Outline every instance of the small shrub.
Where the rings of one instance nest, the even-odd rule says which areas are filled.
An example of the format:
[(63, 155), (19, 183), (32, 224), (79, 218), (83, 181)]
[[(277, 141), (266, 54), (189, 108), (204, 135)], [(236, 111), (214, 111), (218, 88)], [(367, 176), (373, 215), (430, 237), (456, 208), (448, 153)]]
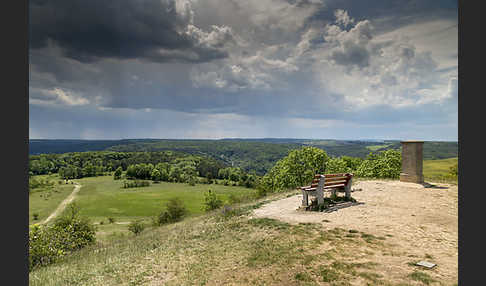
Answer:
[(142, 187), (146, 187), (150, 185), (149, 181), (143, 180), (137, 180), (133, 181), (124, 181), (123, 189), (124, 188), (131, 188)]
[(159, 214), (157, 222), (159, 226), (167, 223), (171, 223), (179, 221), (187, 214), (187, 211), (181, 199), (179, 198), (171, 198), (166, 204), (166, 209)]
[(450, 167), (449, 171), (449, 175), (453, 177), (453, 178), (457, 178), (458, 174), (458, 164), (457, 162), (452, 166)]
[(37, 213), (33, 213), (33, 220), (38, 220), (38, 218), (39, 214)]
[(223, 203), (221, 199), (217, 197), (217, 195), (209, 190), (208, 189), (208, 193), (205, 194), (205, 198), (204, 209), (205, 211), (209, 211), (217, 209), (221, 207)]
[(136, 235), (140, 234), (145, 228), (145, 226), (142, 222), (138, 221), (134, 221), (129, 224), (128, 229), (130, 231)]
[(87, 219), (79, 216), (79, 208), (73, 203), (68, 206), (68, 210), (65, 215), (57, 219), (52, 226), (42, 226), (35, 224), (29, 227), (29, 271), (35, 268), (53, 263), (59, 258), (72, 252), (95, 242), (95, 237), (96, 229)]
[(112, 217), (108, 217), (108, 222), (111, 224), (115, 222), (115, 219)]
[(104, 225), (104, 221), (103, 220), (99, 222), (100, 225)]

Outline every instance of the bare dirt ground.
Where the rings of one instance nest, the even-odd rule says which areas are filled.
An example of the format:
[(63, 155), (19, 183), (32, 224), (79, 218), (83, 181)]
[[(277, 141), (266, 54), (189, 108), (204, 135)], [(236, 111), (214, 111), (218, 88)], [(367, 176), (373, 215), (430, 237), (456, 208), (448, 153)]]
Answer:
[(410, 263), (414, 261), (426, 260), (437, 264), (430, 272), (439, 281), (453, 284), (457, 282), (458, 272), (458, 189), (457, 185), (434, 183), (426, 187), (422, 185), (397, 181), (387, 181), (374, 180), (370, 181), (359, 181), (353, 185), (352, 197), (362, 204), (340, 209), (332, 213), (301, 211), (296, 210), (301, 205), (302, 195), (298, 195), (272, 202), (254, 211), (253, 216), (273, 218), (290, 223), (321, 223), (325, 229), (339, 228), (356, 230), (386, 238), (387, 245), (394, 246), (374, 258), (383, 265), (387, 265), (388, 269), (384, 269), (385, 275), (392, 278), (394, 272), (403, 272), (410, 271)]
[(77, 183), (75, 183), (75, 187), (73, 191), (66, 199), (62, 201), (54, 212), (42, 222), (42, 224), (46, 224), (51, 220), (61, 213), (65, 208), (67, 205), (73, 201), (75, 196), (80, 189), (81, 187), (81, 185)]

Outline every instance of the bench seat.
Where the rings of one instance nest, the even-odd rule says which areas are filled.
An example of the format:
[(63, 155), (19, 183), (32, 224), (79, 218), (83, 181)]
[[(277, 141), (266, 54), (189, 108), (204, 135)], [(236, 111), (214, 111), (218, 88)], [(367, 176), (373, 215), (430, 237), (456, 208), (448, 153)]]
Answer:
[(316, 174), (310, 185), (301, 187), (303, 193), (303, 197), (302, 206), (308, 206), (308, 196), (309, 194), (317, 197), (319, 204), (323, 203), (324, 199), (324, 192), (330, 192), (335, 195), (337, 190), (342, 190), (346, 193), (346, 197), (350, 197), (351, 186), (352, 182), (353, 174), (351, 173), (338, 173), (334, 174)]

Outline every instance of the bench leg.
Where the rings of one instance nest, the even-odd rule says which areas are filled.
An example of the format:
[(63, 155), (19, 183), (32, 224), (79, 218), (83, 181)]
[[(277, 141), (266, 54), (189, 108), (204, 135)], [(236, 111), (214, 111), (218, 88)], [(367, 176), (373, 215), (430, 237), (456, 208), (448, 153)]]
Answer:
[(323, 192), (321, 191), (322, 192), (318, 192), (317, 195), (318, 205), (322, 205), (324, 203)]
[(322, 205), (324, 202), (324, 189), (325, 177), (321, 176), (318, 187), (317, 194), (318, 205)]
[(303, 193), (302, 206), (306, 206), (307, 208), (308, 204), (308, 195), (306, 191), (302, 191)]
[(345, 188), (345, 192), (346, 198), (350, 198), (351, 196), (351, 189), (352, 179), (351, 177), (347, 184)]

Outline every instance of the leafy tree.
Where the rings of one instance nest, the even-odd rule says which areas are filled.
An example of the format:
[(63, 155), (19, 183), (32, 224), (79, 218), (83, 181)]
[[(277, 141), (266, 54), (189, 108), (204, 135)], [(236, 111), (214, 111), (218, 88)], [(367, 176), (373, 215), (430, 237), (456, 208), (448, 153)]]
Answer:
[(195, 186), (196, 182), (196, 177), (191, 175), (189, 175), (187, 179), (187, 183), (191, 186)]
[(352, 171), (345, 160), (341, 158), (331, 158), (327, 161), (326, 166), (326, 173), (347, 173)]
[(205, 195), (204, 211), (209, 211), (217, 209), (221, 207), (223, 203), (221, 199), (214, 193), (210, 190), (208, 190), (208, 191)]
[(136, 178), (137, 176), (136, 168), (135, 165), (131, 165), (129, 166), (128, 167), (126, 173), (126, 177), (129, 178)]
[(352, 172), (356, 172), (357, 169), (361, 164), (364, 160), (363, 158), (346, 156), (341, 156), (340, 158), (345, 161), (347, 166), (350, 170)]
[(179, 182), (181, 181), (182, 171), (178, 166), (171, 166), (169, 174), (169, 181), (174, 182)]
[(119, 180), (121, 177), (122, 173), (122, 169), (123, 168), (119, 167), (115, 170), (114, 174), (114, 178), (115, 180)]
[(376, 154), (370, 153), (366, 159), (362, 163), (358, 168), (355, 175), (362, 177), (381, 178), (390, 178), (395, 179), (399, 178), (401, 170), (401, 151), (391, 149), (380, 152)]
[(162, 176), (160, 171), (158, 169), (154, 168), (151, 174), (151, 179), (155, 181), (160, 181), (162, 180)]
[(314, 147), (302, 147), (301, 149), (293, 150), (285, 157), (277, 162), (275, 166), (262, 178), (262, 183), (259, 188), (265, 188), (272, 191), (298, 187), (310, 182), (315, 174), (320, 173), (324, 173), (326, 164), (329, 158), (324, 150)]

